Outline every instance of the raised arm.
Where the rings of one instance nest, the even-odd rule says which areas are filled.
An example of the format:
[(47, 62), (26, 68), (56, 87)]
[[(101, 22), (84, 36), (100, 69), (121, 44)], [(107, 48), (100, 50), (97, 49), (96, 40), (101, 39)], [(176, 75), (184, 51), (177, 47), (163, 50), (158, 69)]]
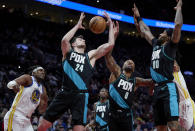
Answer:
[(30, 75), (24, 74), (26, 75), (23, 75), (11, 81), (7, 84), (7, 86), (9, 89), (13, 89), (15, 93), (16, 92), (17, 92), (21, 89), (18, 87), (23, 86), (28, 86), (32, 84), (32, 79)]
[(62, 39), (61, 44), (61, 48), (63, 56), (64, 57), (65, 57), (67, 52), (71, 49), (70, 41), (75, 34), (78, 29), (85, 29), (82, 25), (83, 20), (85, 17), (84, 13), (82, 12), (80, 16), (80, 18), (77, 24), (66, 34), (64, 36)]
[(135, 17), (134, 22), (138, 31), (139, 32), (140, 32), (142, 37), (144, 37), (152, 46), (152, 40), (154, 37), (150, 30), (150, 29), (143, 21), (140, 16), (139, 11), (135, 4), (134, 3), (134, 8), (132, 9), (134, 14), (134, 19)]
[(93, 66), (95, 65), (95, 61), (100, 58), (104, 56), (111, 50), (113, 49), (114, 45), (114, 37), (113, 26), (113, 22), (112, 22), (110, 17), (109, 16), (106, 12), (104, 12), (104, 16), (108, 19), (107, 20), (109, 27), (109, 36), (108, 43), (106, 43), (98, 47), (97, 49), (89, 51), (88, 53), (91, 65)]
[[(116, 79), (120, 74), (121, 72), (121, 69), (117, 63), (115, 61), (112, 55), (112, 50), (110, 50), (105, 56), (106, 63), (107, 67), (111, 73), (111, 74), (115, 76)], [(116, 27), (114, 23), (113, 22), (113, 26), (114, 28), (113, 27), (114, 33), (114, 39), (116, 40), (117, 37), (119, 32), (119, 25), (117, 21), (116, 23)]]
[(121, 70), (120, 66), (116, 63), (113, 57), (110, 52), (105, 56), (106, 64), (106, 65), (110, 72), (113, 73), (116, 78), (121, 74)]
[(43, 95), (42, 93), (41, 98), (38, 110), (39, 110), (39, 111), (42, 115), (45, 111), (47, 107), (48, 103), (48, 98), (47, 93), (45, 87), (43, 87)]
[(153, 89), (154, 85), (154, 83), (152, 79), (145, 79), (138, 77), (136, 77), (136, 85), (134, 89), (135, 92), (139, 86), (146, 86), (150, 88), (151, 89)]
[(175, 23), (175, 27), (172, 34), (172, 38), (171, 39), (173, 43), (178, 43), (180, 40), (181, 34), (181, 30), (183, 23), (182, 8), (182, 0), (177, 0), (177, 2), (178, 2), (176, 7), (175, 8), (176, 12), (175, 21), (174, 21)]

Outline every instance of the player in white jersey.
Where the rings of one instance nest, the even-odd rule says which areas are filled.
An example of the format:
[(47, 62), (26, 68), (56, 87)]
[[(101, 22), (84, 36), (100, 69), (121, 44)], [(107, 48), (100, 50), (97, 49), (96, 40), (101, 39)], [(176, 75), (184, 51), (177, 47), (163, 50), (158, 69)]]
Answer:
[(42, 113), (46, 110), (47, 106), (47, 101), (48, 99), (45, 87), (41, 84), (45, 77), (45, 70), (40, 66), (35, 66), (32, 72), (32, 76), (25, 74), (8, 83), (7, 86), (9, 89), (13, 89), (17, 93), (10, 109), (7, 113), (4, 118), (4, 131), (33, 131), (33, 130), (30, 119), (33, 112), (34, 112), (38, 105), (39, 105), (39, 112)]
[(179, 107), (179, 122), (182, 128), (184, 128), (184, 130), (190, 131), (194, 130), (195, 120), (195, 113), (194, 102), (191, 98), (189, 93), (187, 87), (185, 80), (180, 70), (180, 68), (176, 61), (174, 61), (174, 74), (173, 72), (174, 78), (174, 82), (176, 83), (179, 93), (180, 98)]

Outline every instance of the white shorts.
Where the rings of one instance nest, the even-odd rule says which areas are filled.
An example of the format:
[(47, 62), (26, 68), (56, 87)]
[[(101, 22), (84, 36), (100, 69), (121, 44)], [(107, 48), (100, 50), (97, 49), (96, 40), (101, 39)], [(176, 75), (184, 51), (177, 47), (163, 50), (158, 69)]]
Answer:
[(180, 114), (179, 118), (179, 122), (181, 126), (187, 130), (189, 130), (193, 127), (194, 123), (193, 118), (193, 109), (192, 105), (193, 106), (190, 99), (191, 98), (187, 99), (183, 101), (182, 100), (179, 104), (179, 116)]
[(34, 131), (31, 124), (30, 119), (22, 115), (20, 114), (22, 113), (15, 112), (13, 116), (14, 117), (10, 117), (10, 111), (8, 111), (5, 116), (4, 119), (4, 131)]

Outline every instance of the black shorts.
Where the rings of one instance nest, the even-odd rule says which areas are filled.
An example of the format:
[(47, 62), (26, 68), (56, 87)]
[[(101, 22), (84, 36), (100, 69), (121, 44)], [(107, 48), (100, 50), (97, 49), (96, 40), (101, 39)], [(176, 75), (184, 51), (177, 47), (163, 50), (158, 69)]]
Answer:
[(131, 111), (125, 111), (119, 110), (117, 111), (111, 111), (111, 114), (109, 124), (109, 131), (131, 131), (135, 130), (133, 128), (133, 115)]
[(95, 127), (95, 131), (109, 131), (109, 129), (108, 125), (101, 127), (97, 126)]
[(178, 91), (176, 87), (175, 83), (166, 83), (166, 84), (154, 88), (154, 94), (153, 98), (154, 102), (153, 104), (154, 114), (154, 118), (155, 126), (162, 125), (167, 125), (167, 122), (174, 121), (178, 121), (179, 115), (179, 96)]
[(62, 116), (64, 112), (70, 109), (72, 114), (72, 124), (75, 125), (86, 125), (87, 119), (87, 110), (88, 100), (89, 94), (87, 93), (80, 93), (68, 90), (66, 90), (63, 88), (61, 88), (58, 92), (57, 94), (47, 109), (43, 117), (47, 120), (53, 123), (56, 120)]

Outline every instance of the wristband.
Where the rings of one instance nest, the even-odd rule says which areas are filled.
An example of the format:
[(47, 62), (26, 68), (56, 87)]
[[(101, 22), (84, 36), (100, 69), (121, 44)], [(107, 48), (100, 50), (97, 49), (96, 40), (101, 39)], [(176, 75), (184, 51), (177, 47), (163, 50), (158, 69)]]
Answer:
[(14, 86), (18, 85), (15, 80), (11, 81), (7, 84), (7, 86), (9, 89), (13, 89), (13, 85)]
[(138, 17), (136, 18), (138, 23), (143, 20), (142, 19), (141, 17), (140, 17)]

